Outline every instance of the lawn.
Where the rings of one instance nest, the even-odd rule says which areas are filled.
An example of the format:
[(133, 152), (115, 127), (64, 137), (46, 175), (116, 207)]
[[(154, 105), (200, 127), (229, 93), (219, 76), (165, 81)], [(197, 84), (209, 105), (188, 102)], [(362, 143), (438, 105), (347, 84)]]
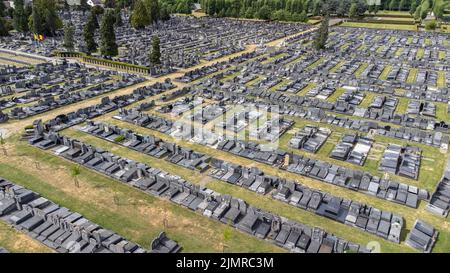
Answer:
[(340, 26), (347, 27), (370, 28), (380, 29), (399, 30), (405, 30), (416, 31), (417, 29), (418, 28), (414, 25), (410, 25), (390, 24), (379, 24), (373, 23), (353, 22), (345, 22)]
[(47, 253), (54, 251), (42, 244), (38, 241), (33, 239), (29, 236), (25, 234), (6, 223), (0, 220), (0, 246), (6, 249), (11, 252), (34, 253)]
[[(0, 161), (0, 173), (6, 178), (39, 193), (57, 203), (82, 214), (87, 218), (147, 248), (154, 237), (163, 230), (163, 220), (162, 215), (166, 215), (169, 222), (169, 226), (166, 231), (170, 237), (182, 245), (186, 252), (220, 252), (222, 243), (229, 246), (228, 251), (239, 252), (279, 252), (283, 250), (266, 241), (261, 240), (238, 231), (233, 231), (233, 235), (229, 241), (225, 241), (222, 235), (226, 226), (196, 213), (167, 201), (149, 195), (97, 173), (83, 167), (79, 178), (80, 188), (75, 187), (70, 176), (70, 168), (75, 164), (64, 160), (26, 144), (17, 144), (16, 154), (25, 156), (10, 156), (8, 162)], [(38, 171), (35, 167), (34, 162), (39, 158), (40, 166)]]

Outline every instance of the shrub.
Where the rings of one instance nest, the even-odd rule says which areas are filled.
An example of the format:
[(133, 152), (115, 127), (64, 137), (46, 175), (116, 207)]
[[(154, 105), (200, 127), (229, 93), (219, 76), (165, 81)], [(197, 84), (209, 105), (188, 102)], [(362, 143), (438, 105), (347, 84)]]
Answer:
[(125, 137), (121, 135), (119, 136), (114, 139), (114, 142), (118, 143), (123, 141), (124, 139), (125, 141)]
[(435, 30), (436, 28), (436, 21), (432, 20), (434, 21), (430, 21), (425, 24), (425, 29), (428, 30)]

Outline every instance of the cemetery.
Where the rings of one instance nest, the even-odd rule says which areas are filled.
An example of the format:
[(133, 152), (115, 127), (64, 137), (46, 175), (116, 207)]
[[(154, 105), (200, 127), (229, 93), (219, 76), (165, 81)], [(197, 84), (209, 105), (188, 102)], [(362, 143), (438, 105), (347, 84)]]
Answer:
[(145, 249), (135, 243), (129, 241), (112, 231), (105, 229), (83, 217), (81, 214), (60, 206), (32, 191), (15, 184), (7, 180), (0, 178), (0, 220), (1, 220), (41, 242), (45, 245), (61, 253), (142, 253), (146, 252), (165, 253), (173, 253), (178, 252), (182, 249), (177, 243), (171, 240), (163, 233), (152, 241), (150, 250)]
[[(232, 226), (242, 231), (261, 239), (265, 239), (292, 252), (303, 253), (329, 253), (333, 252), (342, 253), (350, 250), (356, 252), (371, 252), (364, 247), (338, 238), (317, 227), (312, 227), (286, 219), (274, 214), (249, 205), (244, 201), (228, 195), (222, 195), (207, 188), (192, 184), (176, 175), (165, 172), (142, 163), (126, 159), (76, 140), (65, 137), (55, 133), (42, 131), (42, 126), (37, 123), (34, 136), (28, 140), (31, 145), (47, 150), (51, 149), (54, 154), (77, 163), (152, 195), (160, 197), (212, 219)], [(299, 241), (300, 235), (305, 238)], [(51, 145), (43, 144), (51, 141)]]
[[(150, 203), (146, 198), (170, 204), (175, 211), (163, 211), (174, 218), (192, 214), (214, 224), (199, 230), (209, 234), (224, 233), (211, 238), (220, 246), (207, 245), (213, 250), (240, 250), (235, 239), (227, 240), (225, 232), (229, 228), (253, 244), (252, 252), (266, 244), (281, 251), (297, 253), (317, 253), (376, 252), (367, 242), (379, 239), (382, 252), (448, 252), (449, 227), (445, 225), (450, 207), (449, 141), (450, 111), (450, 37), (439, 31), (392, 29), (385, 29), (381, 26), (358, 27), (359, 21), (386, 20), (391, 17), (374, 12), (329, 19), (308, 11), (305, 21), (318, 19), (317, 24), (302, 23), (291, 12), (292, 20), (259, 17), (259, 12), (245, 20), (234, 15), (234, 7), (221, 14), (211, 12), (209, 7), (190, 16), (171, 11), (182, 6), (171, 7), (166, 18), (137, 25), (135, 7), (111, 9), (105, 2), (101, 11), (62, 8), (57, 11), (63, 27), (36, 39), (22, 31), (9, 31), (0, 41), (0, 168), (11, 169), (20, 176), (22, 167), (31, 176), (53, 175), (51, 169), (40, 168), (41, 161), (52, 162), (58, 171), (71, 173), (66, 164), (75, 164), (84, 170), (115, 183), (89, 187), (90, 191), (102, 192), (104, 186), (114, 190), (116, 185), (146, 196), (132, 199)], [(204, 245), (168, 228), (154, 230), (146, 247), (133, 232), (137, 227), (116, 230), (101, 219), (92, 218), (97, 224), (80, 215), (88, 213), (64, 203), (64, 207), (46, 198), (39, 190), (7, 175), (9, 181), (0, 177), (0, 221), (58, 253), (174, 253)], [(114, 14), (114, 25), (109, 32), (104, 30), (109, 13)], [(161, 214), (163, 209), (152, 205), (145, 215)], [(114, 45), (105, 45), (107, 35), (114, 36)], [(107, 46), (118, 46), (115, 54), (106, 53)], [(72, 45), (67, 41), (70, 26), (73, 30)], [(92, 33), (84, 26), (95, 20)], [(326, 41), (318, 41), (326, 28)]]

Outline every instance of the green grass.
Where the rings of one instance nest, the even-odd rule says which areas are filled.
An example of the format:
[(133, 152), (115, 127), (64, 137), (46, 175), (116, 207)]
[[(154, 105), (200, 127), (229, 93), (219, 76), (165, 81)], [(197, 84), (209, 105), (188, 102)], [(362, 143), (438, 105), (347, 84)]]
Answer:
[[(0, 172), (4, 177), (39, 193), (57, 203), (81, 214), (92, 221), (116, 232), (123, 236), (148, 248), (150, 242), (157, 234), (163, 230), (163, 222), (158, 220), (164, 212), (170, 213), (169, 220), (168, 236), (180, 243), (186, 252), (214, 252), (221, 251), (218, 247), (219, 243), (224, 243), (221, 235), (226, 225), (216, 222), (189, 210), (176, 205), (170, 202), (151, 196), (126, 185), (82, 167), (79, 178), (82, 189), (89, 192), (90, 197), (97, 196), (97, 198), (84, 198), (82, 194), (74, 194), (78, 190), (73, 186), (73, 192), (59, 187), (53, 180), (49, 181), (39, 178), (36, 174), (12, 163), (10, 164), (0, 164)], [(225, 243), (229, 246), (228, 251), (239, 252), (279, 252), (283, 250), (266, 241), (260, 240), (249, 235), (234, 230), (230, 241)], [(17, 144), (18, 153), (40, 159), (42, 168), (59, 167), (71, 168), (74, 164), (25, 144)], [(115, 196), (124, 203), (117, 206), (113, 201)], [(65, 181), (71, 185), (72, 181)]]
[(376, 95), (376, 93), (370, 92), (365, 92), (365, 96), (360, 105), (359, 106), (359, 107), (364, 108), (368, 108), (369, 106), (372, 102)]
[(409, 83), (415, 83), (416, 79), (416, 77), (418, 70), (417, 68), (411, 68), (408, 75), (406, 82)]
[(390, 65), (386, 65), (384, 69), (380, 75), (379, 79), (384, 80), (386, 80), (392, 68)]
[(414, 25), (409, 25), (389, 24), (382, 24), (353, 22), (344, 22), (341, 26), (345, 27), (349, 27), (368, 28), (380, 29), (399, 30), (410, 30), (414, 31), (417, 30), (416, 26)]
[(30, 253), (48, 253), (52, 252), (52, 250), (38, 241), (33, 239), (28, 235), (19, 231), (12, 226), (0, 220), (0, 246), (6, 249), (11, 252)]
[(404, 97), (398, 97), (398, 104), (396, 110), (397, 113), (404, 114), (406, 113), (407, 108), (409, 101), (410, 100)]
[(327, 101), (332, 102), (336, 102), (339, 97), (345, 92), (345, 89), (340, 87), (336, 88), (336, 90), (331, 96), (327, 98)]
[(368, 67), (368, 63), (362, 63), (355, 72), (356, 73), (354, 73), (356, 77), (359, 77), (364, 70)]

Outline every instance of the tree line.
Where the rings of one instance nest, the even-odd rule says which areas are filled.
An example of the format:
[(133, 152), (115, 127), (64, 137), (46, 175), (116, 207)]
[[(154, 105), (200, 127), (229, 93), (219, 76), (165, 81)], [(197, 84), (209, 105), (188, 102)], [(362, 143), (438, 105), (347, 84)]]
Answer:
[(355, 14), (353, 15), (362, 15), (369, 9), (366, 0), (201, 0), (202, 9), (210, 16), (223, 17), (230, 17), (256, 19), (288, 21), (297, 21), (306, 22), (308, 19), (308, 15), (316, 16), (329, 14), (332, 15), (347, 16), (351, 15), (352, 10)]

